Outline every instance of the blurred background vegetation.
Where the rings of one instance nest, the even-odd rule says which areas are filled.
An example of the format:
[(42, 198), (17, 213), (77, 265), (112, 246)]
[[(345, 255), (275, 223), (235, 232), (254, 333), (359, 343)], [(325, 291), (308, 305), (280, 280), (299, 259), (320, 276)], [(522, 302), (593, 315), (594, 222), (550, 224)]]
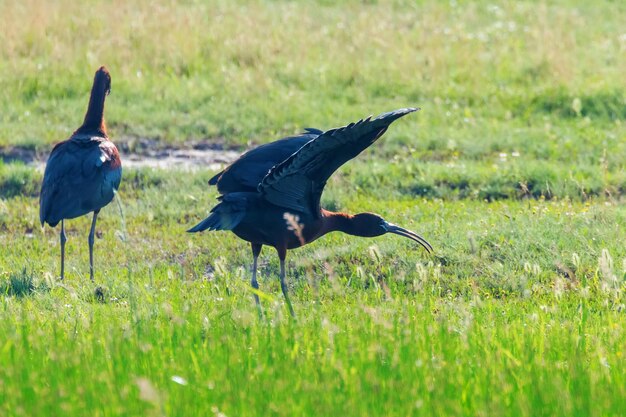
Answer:
[(429, 197), (474, 197), (490, 200), (515, 197), (560, 197), (619, 196), (625, 192), (626, 119), (626, 33), (623, 27), (626, 5), (616, 2), (374, 1), (319, 2), (311, 1), (235, 1), (43, 2), (0, 2), (1, 30), (0, 39), (0, 145), (6, 154), (17, 146), (44, 158), (53, 143), (66, 138), (78, 126), (84, 112), (94, 69), (105, 63), (113, 74), (113, 91), (107, 102), (106, 116), (111, 135), (125, 151), (132, 151), (141, 139), (178, 146), (201, 142), (239, 150), (300, 131), (305, 127), (329, 128), (398, 107), (421, 106), (423, 112), (393, 127), (383, 145), (370, 149), (364, 158), (378, 158), (398, 164), (392, 176), (385, 165), (384, 175), (359, 167), (349, 180), (370, 186), (374, 178), (394, 183), (398, 192)]
[[(194, 0), (82, 1), (0, 1), (0, 283), (0, 415), (229, 415), (425, 415), (558, 415), (619, 416), (626, 408), (625, 287), (626, 275), (626, 1), (374, 1), (204, 1)], [(261, 255), (260, 282), (267, 319), (258, 323), (248, 280), (249, 246), (229, 233), (184, 234), (215, 205), (216, 191), (205, 183), (217, 168), (205, 165), (189, 171), (125, 168), (119, 196), (99, 217), (95, 250), (96, 284), (87, 280), (87, 216), (68, 222), (67, 281), (58, 282), (59, 231), (39, 226), (37, 200), (44, 161), (54, 143), (67, 138), (82, 122), (94, 71), (105, 64), (114, 78), (105, 113), (110, 135), (127, 161), (132, 152), (141, 159), (147, 147), (209, 147), (239, 151), (312, 127), (327, 129), (396, 108), (418, 105), (422, 110), (395, 123), (377, 144), (339, 170), (328, 183), (322, 205), (333, 210), (376, 212), (427, 237), (437, 251), (431, 258), (404, 240), (386, 236), (371, 241), (334, 233), (288, 255), (288, 274), (299, 322), (286, 317), (277, 281), (278, 261), (272, 250)]]

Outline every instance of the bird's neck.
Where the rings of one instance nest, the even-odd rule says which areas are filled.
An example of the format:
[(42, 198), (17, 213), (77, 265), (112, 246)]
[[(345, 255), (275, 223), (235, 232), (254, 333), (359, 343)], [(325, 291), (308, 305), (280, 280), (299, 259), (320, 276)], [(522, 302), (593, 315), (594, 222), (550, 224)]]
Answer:
[(106, 93), (106, 86), (100, 82), (94, 82), (91, 92), (88, 108), (82, 126), (74, 133), (94, 133), (106, 137), (107, 133), (104, 118), (104, 108)]
[(322, 209), (322, 216), (323, 222), (322, 231), (322, 235), (328, 233), (335, 231), (338, 231), (349, 234), (356, 235), (353, 220), (354, 216), (344, 213), (333, 212), (326, 210)]

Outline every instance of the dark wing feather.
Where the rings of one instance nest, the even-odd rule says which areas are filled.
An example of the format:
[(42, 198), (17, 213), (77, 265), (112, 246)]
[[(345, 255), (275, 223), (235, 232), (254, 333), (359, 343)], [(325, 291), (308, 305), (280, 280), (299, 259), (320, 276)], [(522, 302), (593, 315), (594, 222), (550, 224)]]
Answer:
[(209, 185), (217, 185), (218, 191), (222, 194), (237, 192), (256, 192), (258, 185), (272, 167), (286, 159), (308, 142), (318, 136), (322, 131), (308, 128), (306, 133), (297, 136), (284, 138), (267, 144), (262, 145), (245, 153), (223, 171), (212, 177), (209, 181)]
[(413, 108), (406, 108), (382, 114), (374, 119), (368, 118), (341, 128), (333, 129), (323, 133), (307, 143), (295, 153), (272, 169), (263, 179), (259, 185), (258, 190), (268, 202), (285, 208), (302, 212), (310, 212), (318, 217), (320, 212), (319, 201), (324, 187), (329, 177), (343, 164), (356, 156), (378, 139), (386, 130), (391, 123), (401, 117), (417, 110)]

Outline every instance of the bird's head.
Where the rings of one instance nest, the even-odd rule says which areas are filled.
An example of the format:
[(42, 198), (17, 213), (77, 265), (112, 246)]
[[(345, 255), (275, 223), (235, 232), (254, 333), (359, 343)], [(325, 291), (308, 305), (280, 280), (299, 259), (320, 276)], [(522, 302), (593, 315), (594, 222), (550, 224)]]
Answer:
[(358, 236), (367, 237), (374, 237), (389, 233), (396, 234), (410, 239), (418, 243), (427, 250), (430, 254), (433, 250), (432, 246), (422, 237), (414, 232), (403, 228), (387, 221), (380, 216), (372, 213), (361, 213), (355, 215), (352, 219), (352, 227)]
[(108, 95), (111, 90), (111, 77), (109, 72), (105, 66), (102, 66), (96, 71), (94, 81), (94, 85), (99, 86), (103, 89), (104, 93)]

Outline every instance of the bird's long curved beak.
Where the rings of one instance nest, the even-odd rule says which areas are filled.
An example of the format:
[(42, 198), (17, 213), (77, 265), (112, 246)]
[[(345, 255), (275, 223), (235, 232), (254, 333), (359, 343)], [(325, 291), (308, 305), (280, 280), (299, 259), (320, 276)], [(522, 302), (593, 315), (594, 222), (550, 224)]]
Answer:
[(421, 236), (416, 233), (391, 223), (385, 222), (385, 228), (387, 232), (399, 235), (410, 239), (415, 241), (421, 245), (429, 253), (433, 253), (433, 248), (429, 242)]

